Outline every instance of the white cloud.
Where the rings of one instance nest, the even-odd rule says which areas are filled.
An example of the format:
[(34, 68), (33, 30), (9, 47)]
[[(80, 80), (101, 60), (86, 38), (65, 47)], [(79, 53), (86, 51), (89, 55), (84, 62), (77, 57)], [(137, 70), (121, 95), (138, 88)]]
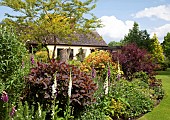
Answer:
[(170, 21), (170, 5), (159, 5), (161, 6), (154, 7), (146, 8), (143, 10), (138, 12), (134, 15), (132, 15), (136, 18), (140, 18), (147, 17), (151, 18), (152, 17), (156, 17), (160, 19), (167, 20), (165, 21)]
[(114, 16), (103, 16), (99, 19), (101, 20), (103, 25), (105, 26), (102, 28), (97, 29), (97, 31), (104, 39), (107, 43), (111, 42), (112, 41), (120, 41), (124, 36), (126, 34), (130, 31), (128, 30), (131, 29), (133, 27), (134, 21), (125, 21), (125, 22), (118, 19)]
[(157, 28), (155, 28), (150, 31), (151, 35), (151, 38), (154, 34), (155, 32), (160, 42), (163, 42), (164, 36), (166, 36), (169, 31), (170, 33), (170, 24), (166, 24)]

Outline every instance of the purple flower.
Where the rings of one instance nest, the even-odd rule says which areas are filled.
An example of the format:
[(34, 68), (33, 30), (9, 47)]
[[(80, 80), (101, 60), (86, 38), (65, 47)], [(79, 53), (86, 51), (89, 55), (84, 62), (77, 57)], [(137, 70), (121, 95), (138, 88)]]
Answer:
[(5, 101), (3, 102), (8, 102), (9, 98), (8, 100), (8, 95), (4, 90), (1, 97), (1, 100)]
[(30, 59), (31, 61), (32, 66), (35, 62), (34, 59), (34, 57), (35, 56), (31, 55)]
[(10, 113), (10, 116), (13, 117), (15, 113), (16, 110), (15, 107), (16, 106), (12, 107), (12, 109)]
[(95, 78), (96, 76), (96, 70), (94, 69), (94, 65), (92, 68), (92, 78)]

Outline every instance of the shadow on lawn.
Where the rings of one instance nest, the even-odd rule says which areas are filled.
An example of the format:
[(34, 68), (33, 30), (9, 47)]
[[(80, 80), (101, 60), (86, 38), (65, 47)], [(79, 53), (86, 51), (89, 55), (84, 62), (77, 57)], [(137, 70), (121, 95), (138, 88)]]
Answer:
[(166, 75), (170, 76), (170, 68), (169, 68), (165, 71), (157, 71), (157, 74), (160, 75)]

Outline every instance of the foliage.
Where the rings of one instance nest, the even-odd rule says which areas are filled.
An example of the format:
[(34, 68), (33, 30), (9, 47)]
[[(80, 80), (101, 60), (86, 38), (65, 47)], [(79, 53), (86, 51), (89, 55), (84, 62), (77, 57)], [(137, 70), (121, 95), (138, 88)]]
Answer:
[(164, 38), (164, 42), (163, 40), (162, 47), (165, 55), (170, 61), (170, 33), (169, 31), (165, 37)]
[[(148, 112), (152, 110), (153, 108), (153, 103), (151, 99), (150, 100), (149, 88), (147, 84), (141, 81), (137, 80), (130, 82), (129, 82), (125, 80), (120, 80), (115, 83), (115, 84), (112, 88), (111, 94), (113, 98), (122, 100), (119, 106), (120, 110), (124, 110), (120, 113), (122, 114), (117, 114), (118, 116), (122, 115), (123, 119), (134, 118), (140, 115)], [(114, 111), (115, 110), (117, 109), (113, 107)], [(122, 105), (127, 105), (123, 107)], [(118, 104), (117, 102), (116, 104)], [(114, 102), (115, 104), (115, 101)]]
[[(42, 46), (47, 48), (46, 49), (49, 54), (49, 52), (47, 47), (46, 44), (46, 39), (53, 39), (55, 44), (57, 43), (57, 38), (62, 41), (66, 40), (65, 41), (70, 43), (73, 38), (76, 39), (75, 31), (77, 33), (89, 33), (89, 32), (97, 27), (101, 27), (100, 22), (90, 11), (94, 9), (96, 5), (96, 3), (95, 5), (96, 0), (87, 0), (83, 1), (73, 0), (52, 0), (54, 1), (49, 0), (43, 1), (45, 0), (25, 0), (27, 1), (22, 0), (18, 1), (18, 0), (13, 1), (5, 0), (0, 1), (0, 5), (5, 6), (6, 6), (21, 14), (17, 14), (17, 16), (11, 15), (7, 12), (6, 14), (8, 18), (3, 21), (6, 24), (16, 27), (17, 31), (18, 31), (18, 35), (20, 35), (20, 40), (24, 40), (25, 41), (30, 40), (34, 40), (39, 43), (44, 45)], [(54, 51), (53, 50), (52, 60), (54, 57), (54, 52), (57, 46), (54, 46)], [(91, 17), (87, 17), (83, 14), (85, 14)], [(48, 53), (48, 55), (49, 59), (50, 57)]]
[(152, 58), (154, 61), (155, 62), (159, 64), (164, 62), (165, 60), (163, 53), (163, 51), (162, 46), (161, 46), (157, 37), (155, 33), (153, 37), (153, 38), (150, 39), (151, 43), (150, 48), (150, 52), (152, 56)]
[(155, 77), (151, 77), (149, 80), (149, 85), (150, 89), (154, 90), (153, 91), (152, 95), (152, 99), (157, 100), (155, 101), (159, 101), (163, 99), (164, 95), (164, 91), (162, 87), (162, 80), (160, 79), (156, 79)]
[(38, 50), (35, 54), (35, 59), (36, 57), (37, 61), (46, 62), (48, 61), (48, 55), (47, 51), (41, 50), (39, 52)]
[(170, 68), (169, 68), (165, 71), (158, 71), (158, 75), (155, 77), (158, 79), (162, 79), (163, 88), (165, 92), (165, 96), (159, 105), (154, 108), (152, 112), (150, 112), (147, 114), (146, 114), (140, 118), (138, 119), (141, 120), (156, 120), (154, 119), (161, 120), (168, 120), (169, 118), (170, 108), (169, 110), (170, 106), (169, 102), (170, 100), (170, 88), (169, 90), (170, 82), (169, 83), (170, 75)]
[(123, 47), (122, 47), (120, 52), (116, 52), (112, 53), (112, 55), (113, 61), (117, 61), (118, 58), (119, 60), (119, 62), (122, 67), (122, 69), (126, 78), (130, 80), (134, 77), (134, 73), (141, 71), (146, 72), (149, 76), (153, 76), (155, 74), (154, 70), (155, 68), (155, 64), (152, 62), (151, 57), (147, 52), (146, 50), (138, 48), (137, 45), (133, 44), (128, 44), (130, 45), (127, 45)]
[[(1, 93), (3, 89), (4, 90), (7, 92), (10, 99), (9, 100), (9, 105), (18, 101), (19, 99), (19, 97), (25, 84), (24, 77), (28, 72), (29, 71), (28, 56), (26, 49), (22, 43), (18, 41), (18, 37), (16, 36), (15, 31), (14, 29), (8, 26), (0, 26), (0, 55), (1, 53), (0, 62), (0, 85), (1, 91), (0, 91)], [(3, 109), (0, 109), (0, 117), (2, 117), (4, 116), (3, 102), (0, 106)], [(3, 119), (4, 118), (0, 118), (1, 119)]]
[(96, 51), (92, 53), (88, 56), (87, 56), (83, 62), (83, 66), (82, 67), (84, 66), (85, 67), (84, 65), (89, 66), (92, 68), (93, 66), (94, 68), (99, 74), (103, 74), (103, 72), (106, 68), (107, 69), (109, 63), (113, 68), (113, 69), (116, 68), (116, 63), (112, 62), (111, 54), (109, 52), (102, 50), (96, 50)]
[(90, 108), (86, 108), (85, 112), (84, 110), (83, 113), (78, 120), (109, 120), (107, 119), (108, 115), (107, 117), (103, 111), (100, 111), (102, 110), (93, 106), (88, 107)]
[(125, 35), (123, 40), (122, 41), (123, 44), (128, 44), (135, 43), (138, 47), (148, 49), (148, 47), (150, 44), (150, 36), (147, 32), (146, 30), (139, 30), (139, 26), (138, 23), (134, 22), (133, 28), (129, 30), (129, 31), (128, 35)]
[(111, 41), (108, 45), (109, 47), (120, 46), (123, 44), (121, 42)]
[(78, 114), (84, 106), (91, 104), (91, 102), (94, 102), (93, 94), (97, 88), (93, 81), (92, 81), (91, 77), (92, 76), (80, 71), (77, 67), (70, 65), (66, 64), (66, 63), (53, 60), (48, 63), (49, 64), (41, 63), (37, 63), (37, 67), (31, 68), (31, 72), (26, 78), (26, 82), (27, 82), (25, 91), (24, 95), (24, 99), (28, 101), (30, 103), (34, 102), (38, 102), (42, 105), (44, 109), (48, 109), (50, 107), (52, 98), (52, 86), (54, 82), (54, 73), (56, 73), (56, 79), (57, 85), (56, 92), (57, 90), (56, 96), (56, 100), (60, 101), (59, 102), (59, 108), (62, 108), (62, 111), (66, 110), (65, 109), (68, 97), (68, 88), (70, 76), (70, 68), (72, 71), (71, 70), (72, 78), (72, 89), (71, 93), (70, 104), (74, 109), (74, 113), (78, 115)]
[(25, 103), (23, 105), (20, 101), (17, 107), (17, 109), (13, 118), (13, 120), (24, 120), (22, 119), (27, 120), (34, 120), (32, 119), (37, 120), (45, 120), (46, 115), (46, 111), (42, 111), (42, 109), (39, 103), (35, 103), (38, 104), (38, 110), (35, 109), (35, 106), (32, 105), (30, 108), (27, 102), (23, 102)]
[(3, 82), (7, 81), (10, 76), (13, 75), (13, 74), (17, 69), (21, 67), (23, 59), (24, 53), (26, 53), (26, 50), (23, 45), (19, 42), (17, 37), (15, 33), (14, 34), (14, 29), (11, 28), (7, 26), (0, 26), (0, 48), (1, 46), (0, 53), (1, 54), (0, 61), (0, 73), (1, 79)]

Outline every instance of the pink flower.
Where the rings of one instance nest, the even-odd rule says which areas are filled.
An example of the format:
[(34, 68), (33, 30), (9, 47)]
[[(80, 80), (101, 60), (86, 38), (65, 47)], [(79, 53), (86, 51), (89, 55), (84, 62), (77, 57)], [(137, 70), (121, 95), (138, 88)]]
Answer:
[(9, 98), (8, 100), (8, 95), (4, 90), (1, 97), (1, 100), (5, 101), (3, 102), (8, 102)]
[(12, 111), (10, 112), (10, 116), (13, 117), (15, 113), (16, 110), (15, 107), (16, 106), (12, 107)]

